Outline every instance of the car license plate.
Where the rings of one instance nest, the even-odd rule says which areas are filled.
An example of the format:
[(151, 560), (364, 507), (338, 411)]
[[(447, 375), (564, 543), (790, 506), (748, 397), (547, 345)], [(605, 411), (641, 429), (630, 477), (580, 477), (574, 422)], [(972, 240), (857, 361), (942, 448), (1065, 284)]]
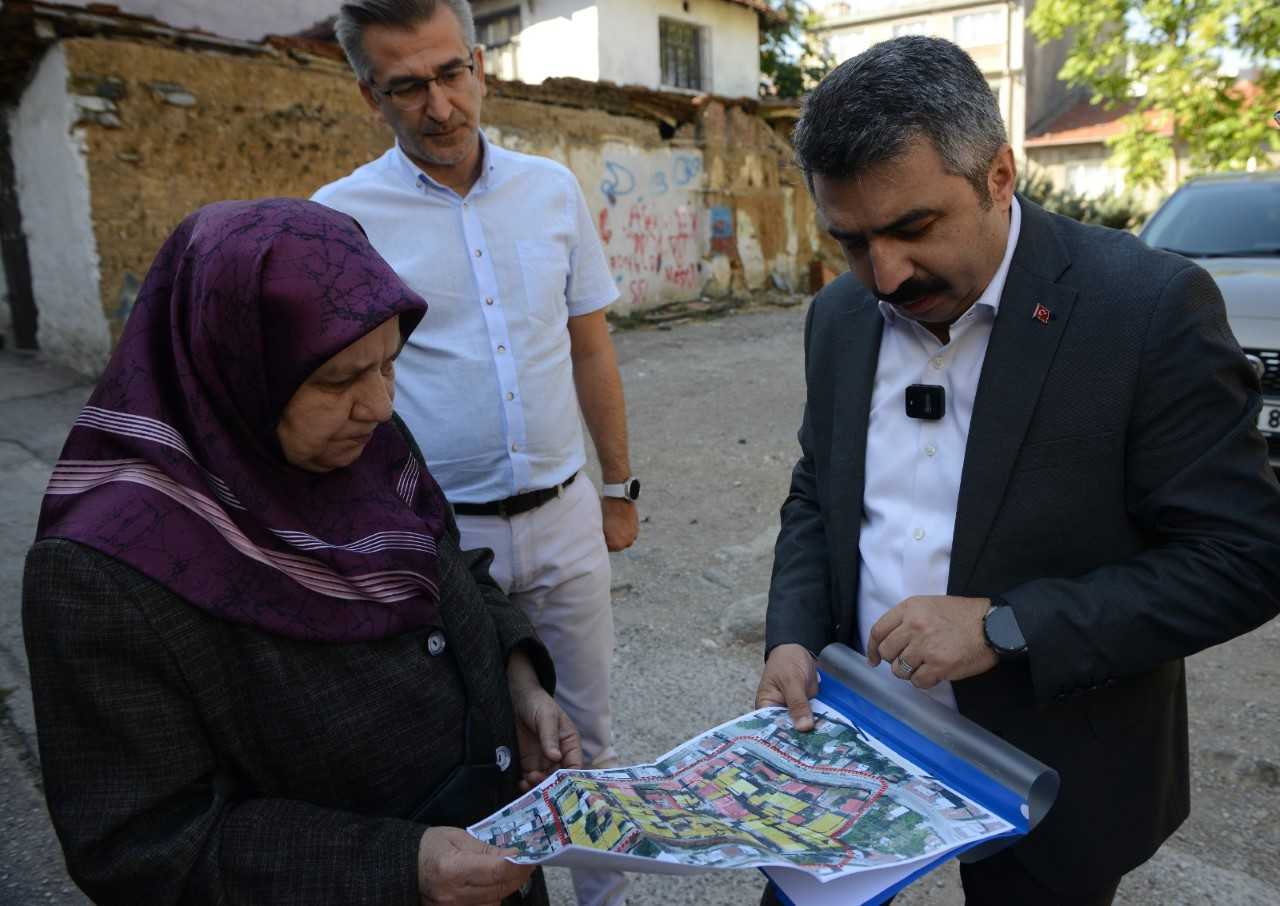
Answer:
[(1280, 435), (1280, 400), (1266, 400), (1259, 413), (1257, 426), (1263, 433), (1276, 435)]

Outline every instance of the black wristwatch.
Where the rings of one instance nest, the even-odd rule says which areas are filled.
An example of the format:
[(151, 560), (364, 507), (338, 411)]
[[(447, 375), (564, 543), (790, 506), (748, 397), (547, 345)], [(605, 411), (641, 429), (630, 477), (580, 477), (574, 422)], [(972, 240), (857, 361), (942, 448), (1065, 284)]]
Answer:
[(1001, 661), (1013, 661), (1025, 659), (1027, 653), (1027, 644), (1018, 624), (1014, 610), (1000, 596), (993, 596), (991, 606), (983, 618), (983, 633), (985, 642), (996, 654)]

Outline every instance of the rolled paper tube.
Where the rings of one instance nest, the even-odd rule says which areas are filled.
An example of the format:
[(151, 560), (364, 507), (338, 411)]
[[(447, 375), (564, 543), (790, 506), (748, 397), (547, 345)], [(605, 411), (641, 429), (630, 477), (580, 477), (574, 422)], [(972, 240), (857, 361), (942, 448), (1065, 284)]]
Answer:
[[(886, 683), (883, 677), (867, 664), (865, 658), (847, 646), (836, 643), (823, 648), (819, 658), (819, 669), (844, 686), (847, 690), (1009, 791), (1022, 803), (1028, 833), (1044, 818), (1058, 795), (1060, 780), (1056, 771), (978, 724), (903, 682)], [(985, 858), (1017, 840), (1007, 837), (989, 841), (959, 855), (960, 861), (971, 862)], [(833, 706), (843, 710), (841, 701), (829, 701)]]

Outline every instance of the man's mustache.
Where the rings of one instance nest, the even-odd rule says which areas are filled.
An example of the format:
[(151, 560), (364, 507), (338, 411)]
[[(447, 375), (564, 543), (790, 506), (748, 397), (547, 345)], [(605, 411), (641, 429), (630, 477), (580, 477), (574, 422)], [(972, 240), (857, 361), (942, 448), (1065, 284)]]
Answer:
[(949, 283), (940, 278), (934, 278), (927, 280), (919, 280), (911, 278), (901, 284), (892, 294), (879, 294), (879, 298), (892, 305), (898, 306), (910, 304), (927, 295), (947, 292), (950, 288)]

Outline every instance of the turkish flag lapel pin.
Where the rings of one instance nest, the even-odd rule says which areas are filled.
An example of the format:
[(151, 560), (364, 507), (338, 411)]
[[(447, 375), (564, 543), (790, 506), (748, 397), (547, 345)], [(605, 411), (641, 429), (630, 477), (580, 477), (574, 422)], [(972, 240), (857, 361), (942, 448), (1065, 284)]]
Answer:
[(1038, 321), (1042, 324), (1048, 324), (1055, 317), (1051, 310), (1045, 307), (1043, 304), (1037, 303), (1032, 315), (1034, 319)]

